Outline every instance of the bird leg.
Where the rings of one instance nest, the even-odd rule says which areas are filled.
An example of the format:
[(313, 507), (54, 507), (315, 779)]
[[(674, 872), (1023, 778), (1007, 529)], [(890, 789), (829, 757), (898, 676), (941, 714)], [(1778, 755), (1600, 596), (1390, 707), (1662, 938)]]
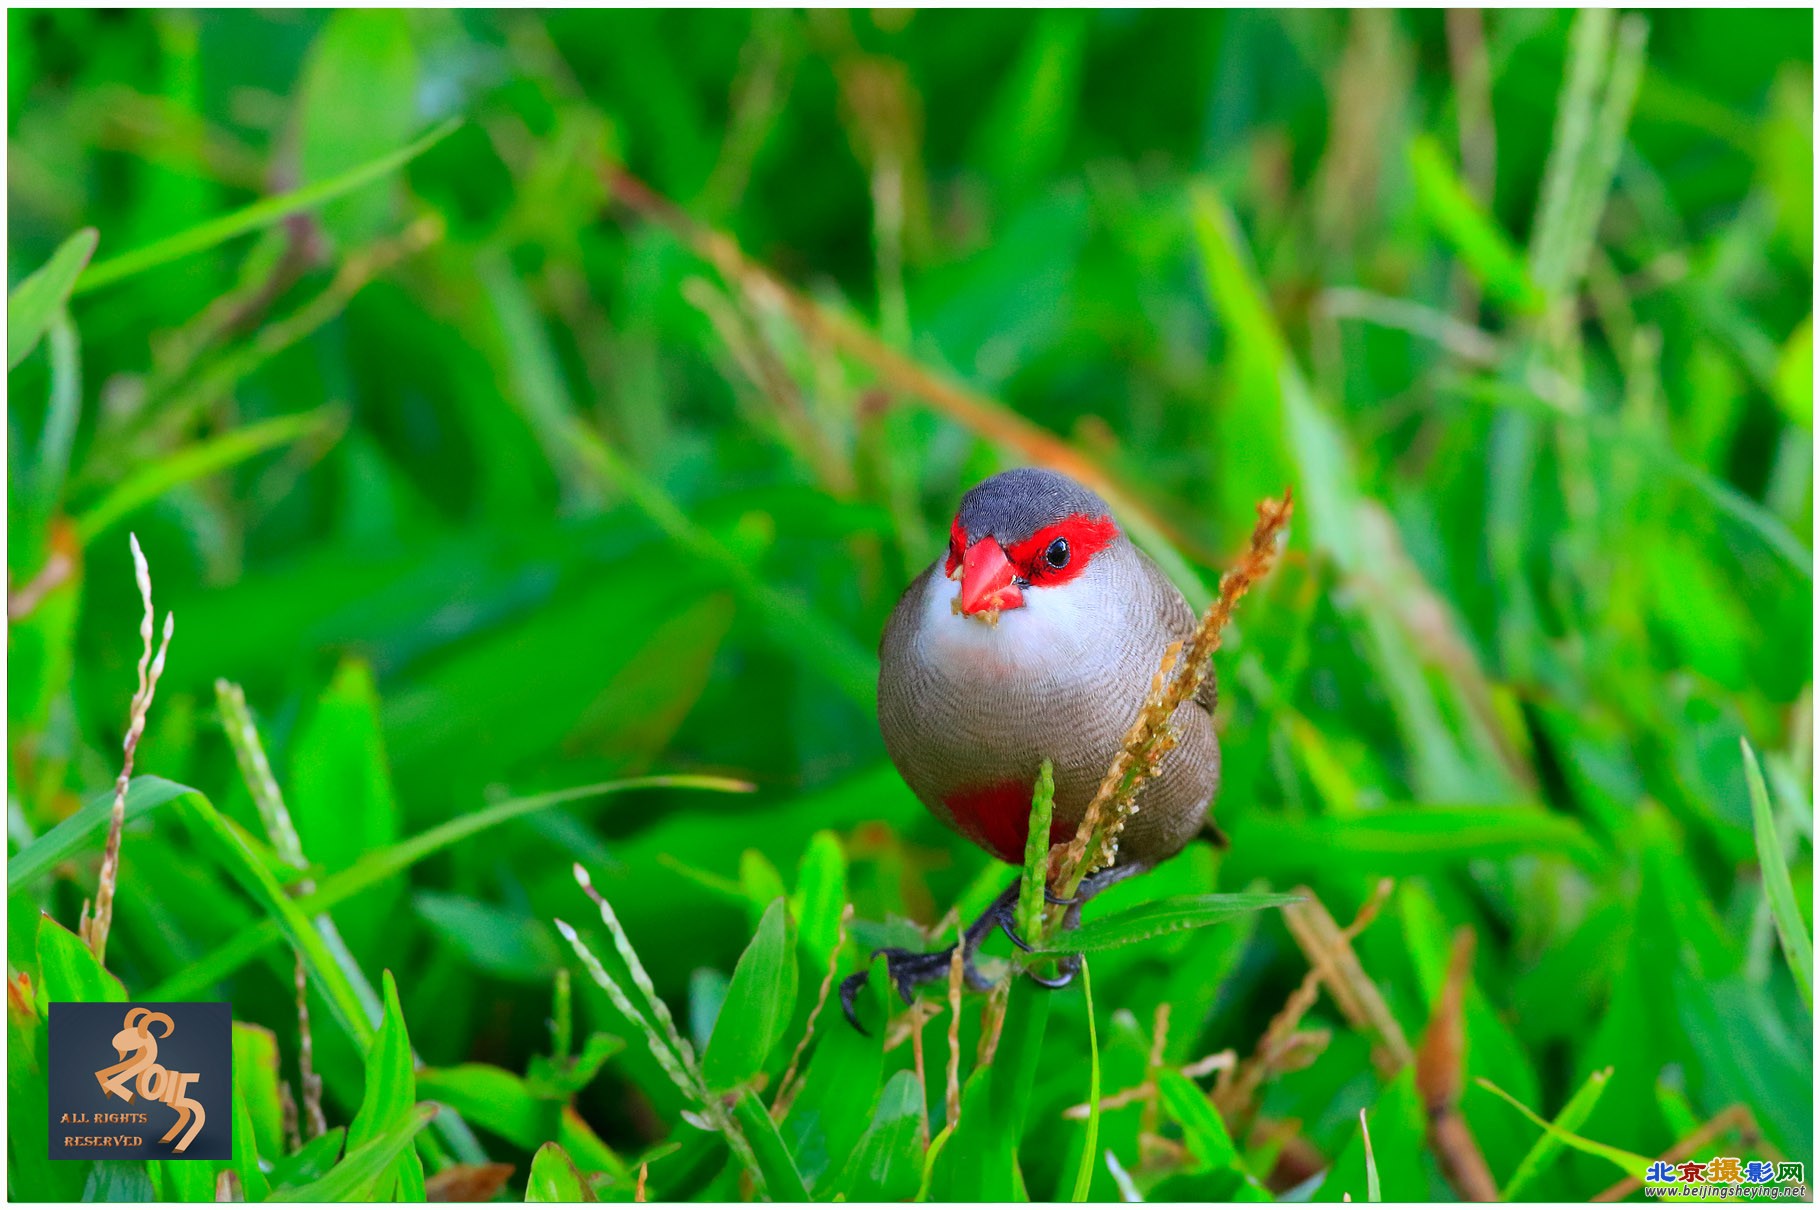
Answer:
[[(1021, 879), (1014, 882), (965, 930), (959, 943), (963, 957), (963, 974), (968, 987), (977, 991), (990, 990), (991, 984), (974, 964), (973, 957), (979, 946), (993, 930), (1002, 927), (1013, 941), (1022, 946), (1011, 924), (1021, 885)], [(955, 946), (951, 945), (941, 950), (923, 953), (892, 947), (875, 950), (872, 957), (885, 956), (890, 980), (907, 1006), (913, 1002), (913, 987), (948, 978)], [(850, 1024), (862, 1033), (867, 1032), (858, 1020), (854, 1003), (857, 994), (867, 981), (869, 971), (862, 970), (846, 978), (839, 987), (843, 1012)], [(1052, 903), (1061, 903), (1045, 891), (1045, 897)]]
[[(1131, 863), (1102, 869), (1084, 878), (1077, 888), (1076, 895), (1071, 899), (1056, 898), (1045, 889), (1045, 897), (1050, 904), (1067, 906), (1057, 935), (1078, 927), (1082, 907), (1091, 899), (1104, 890), (1148, 869), (1148, 864)], [(1033, 981), (1046, 988), (1058, 989), (1069, 985), (1080, 966), (1081, 954), (1068, 954), (1058, 960), (1058, 974), (1052, 978), (1041, 976), (1030, 970), (1023, 972)], [(1033, 948), (1013, 931), (1008, 913), (1002, 924), (1007, 937), (1020, 948), (1028, 952)]]
[[(1013, 918), (1021, 886), (1021, 879), (1013, 882), (964, 932), (959, 943), (963, 957), (963, 975), (968, 987), (976, 991), (989, 990), (991, 985), (974, 964), (973, 956), (982, 942), (995, 929), (1002, 929), (1015, 946), (1028, 951), (1031, 947), (1013, 928)], [(913, 1002), (913, 987), (948, 978), (956, 945), (952, 945), (926, 954), (895, 947), (876, 949), (871, 957), (885, 956), (891, 982), (907, 1006)], [(1100, 870), (1082, 880), (1073, 899), (1058, 898), (1045, 887), (1044, 896), (1048, 904), (1068, 907), (1061, 924), (1064, 931), (1078, 926), (1081, 907), (1100, 891), (1148, 868), (1137, 863)], [(858, 1019), (854, 1000), (867, 981), (869, 970), (861, 970), (842, 981), (839, 991), (843, 1012), (850, 1025), (863, 1034), (868, 1033)], [(1060, 974), (1052, 980), (1028, 971), (1024, 972), (1036, 983), (1053, 989), (1068, 985), (1079, 965), (1079, 955), (1067, 955), (1060, 960)]]

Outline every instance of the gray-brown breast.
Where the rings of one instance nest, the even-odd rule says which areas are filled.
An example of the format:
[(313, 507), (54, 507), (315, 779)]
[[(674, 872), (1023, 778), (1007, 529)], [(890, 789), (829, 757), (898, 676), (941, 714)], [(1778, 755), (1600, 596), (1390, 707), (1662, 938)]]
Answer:
[[(1099, 554), (1079, 580), (1060, 589), (1027, 591), (1025, 608), (1007, 611), (994, 627), (949, 612), (956, 587), (935, 564), (907, 589), (887, 625), (881, 646), (880, 723), (887, 750), (911, 789), (934, 814), (953, 825), (947, 799), (958, 793), (1015, 780), (1033, 781), (1044, 757), (1056, 767), (1056, 818), (1070, 828), (1077, 824), (1143, 701), (1166, 645), (1191, 633), (1196, 619), (1178, 592), (1148, 558), (1122, 537)], [(1203, 695), (1179, 708), (1173, 719), (1179, 738), (1157, 777), (1145, 786), (1120, 842), (1120, 862), (1156, 863), (1182, 849), (1200, 829), (1219, 783), (1219, 752), (1209, 713), (1212, 677)]]

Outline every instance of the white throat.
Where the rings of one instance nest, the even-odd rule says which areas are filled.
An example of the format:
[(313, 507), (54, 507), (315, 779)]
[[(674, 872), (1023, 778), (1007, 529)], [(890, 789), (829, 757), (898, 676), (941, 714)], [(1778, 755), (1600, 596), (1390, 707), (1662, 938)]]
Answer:
[(953, 603), (959, 592), (959, 582), (943, 577), (939, 565), (926, 581), (914, 652), (926, 666), (977, 680), (983, 677), (1009, 680), (1024, 676), (1050, 680), (1060, 670), (1076, 669), (1103, 658), (1091, 636), (1103, 633), (1109, 619), (1097, 608), (1092, 584), (1079, 581), (1052, 587), (1032, 586), (1022, 589), (1023, 606), (999, 613), (996, 623), (956, 612)]

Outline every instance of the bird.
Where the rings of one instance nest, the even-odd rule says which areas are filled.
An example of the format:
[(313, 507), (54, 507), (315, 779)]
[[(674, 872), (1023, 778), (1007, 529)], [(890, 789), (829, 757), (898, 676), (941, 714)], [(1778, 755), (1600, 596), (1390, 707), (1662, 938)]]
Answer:
[[(1034, 787), (1045, 759), (1053, 763), (1054, 791), (1050, 844), (1071, 838), (1148, 694), (1168, 645), (1191, 636), (1198, 618), (1173, 583), (1120, 527), (1103, 497), (1056, 470), (1024, 466), (987, 477), (964, 494), (952, 519), (947, 548), (906, 588), (885, 626), (880, 646), (877, 717), (887, 754), (911, 791), (941, 821), (1004, 863), (1023, 864)], [(1220, 785), (1220, 751), (1212, 720), (1218, 691), (1210, 669), (1198, 692), (1170, 718), (1178, 740), (1142, 788), (1120, 837), (1114, 863), (1083, 880), (1074, 899), (1065, 901), (1064, 928), (1077, 925), (1081, 905), (1094, 895), (1175, 855), (1199, 835), (1226, 845), (1209, 812)], [(996, 927), (1025, 949), (1011, 922), (1020, 884), (1016, 879), (960, 938), (966, 981), (977, 991), (990, 986), (972, 962), (979, 945)], [(954, 946), (930, 953), (883, 948), (891, 980), (907, 1005), (915, 985), (948, 977)], [(847, 1019), (861, 1032), (853, 1001), (868, 976), (864, 969), (842, 982), (841, 999)], [(1069, 959), (1054, 978), (1025, 972), (1044, 986), (1065, 986), (1079, 960)]]

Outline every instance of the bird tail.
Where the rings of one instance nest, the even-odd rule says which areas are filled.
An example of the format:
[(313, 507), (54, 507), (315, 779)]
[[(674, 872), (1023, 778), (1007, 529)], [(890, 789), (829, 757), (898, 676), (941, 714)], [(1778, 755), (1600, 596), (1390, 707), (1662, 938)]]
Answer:
[(1226, 850), (1230, 848), (1230, 841), (1228, 837), (1209, 815), (1202, 825), (1201, 834), (1219, 849)]

